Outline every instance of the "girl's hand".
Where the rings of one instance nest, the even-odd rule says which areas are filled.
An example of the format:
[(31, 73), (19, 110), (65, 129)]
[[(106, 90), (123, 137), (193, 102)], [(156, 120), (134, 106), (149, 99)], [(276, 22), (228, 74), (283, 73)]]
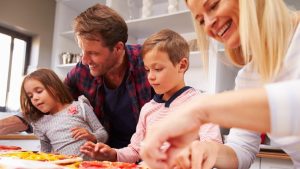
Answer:
[(92, 134), (86, 129), (84, 128), (76, 127), (71, 129), (72, 135), (73, 138), (77, 140), (82, 139), (86, 139), (87, 141), (91, 141), (95, 143), (97, 142), (97, 141), (96, 137)]
[(103, 161), (117, 161), (117, 152), (113, 149), (107, 145), (102, 143), (97, 143), (97, 144), (90, 142), (86, 142), (82, 147), (81, 145), (80, 151), (90, 157), (96, 160)]

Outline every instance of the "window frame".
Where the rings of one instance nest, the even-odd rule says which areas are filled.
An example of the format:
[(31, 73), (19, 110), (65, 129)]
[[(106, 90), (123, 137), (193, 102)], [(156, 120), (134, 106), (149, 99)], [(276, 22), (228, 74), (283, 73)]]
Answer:
[[(14, 39), (16, 38), (22, 40), (24, 40), (26, 43), (25, 61), (24, 66), (23, 75), (27, 74), (27, 70), (29, 66), (30, 60), (31, 49), (32, 43), (32, 37), (23, 33), (16, 31), (12, 29), (7, 28), (0, 25), (0, 33), (7, 34), (5, 35), (11, 36), (12, 40), (11, 39), (10, 50), (9, 68), (8, 73), (8, 79), (12, 78), (11, 77), (12, 59), (13, 52), (14, 46)], [(8, 92), (10, 89), (10, 80), (8, 80), (7, 85), (8, 87), (6, 93), (6, 105), (7, 103), (8, 93)], [(6, 112), (7, 108), (7, 105), (5, 107), (0, 106), (0, 112)]]

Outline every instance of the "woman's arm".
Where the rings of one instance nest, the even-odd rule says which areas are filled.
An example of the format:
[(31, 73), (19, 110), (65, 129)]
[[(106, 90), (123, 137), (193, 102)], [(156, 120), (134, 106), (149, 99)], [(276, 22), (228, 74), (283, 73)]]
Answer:
[(191, 115), (199, 119), (199, 124), (210, 122), (215, 123), (228, 128), (234, 127), (257, 131), (262, 132), (270, 132), (270, 118), (268, 101), (266, 89), (262, 88), (257, 89), (249, 89), (245, 90), (231, 91), (196, 99), (192, 100), (188, 106), (193, 107), (191, 111)]
[(198, 127), (205, 123), (210, 122), (218, 124), (224, 127), (235, 127), (264, 132), (270, 132), (270, 119), (268, 102), (266, 90), (263, 87), (258, 89), (253, 89), (225, 92), (220, 94), (195, 97), (190, 101), (183, 104), (171, 113), (166, 119), (159, 122), (148, 132), (144, 141), (141, 151), (141, 156), (151, 168), (159, 168), (163, 166), (167, 167), (164, 161), (168, 160), (168, 155), (160, 150), (160, 148), (164, 142), (168, 141), (171, 145), (170, 151), (183, 147), (190, 143), (196, 137)]

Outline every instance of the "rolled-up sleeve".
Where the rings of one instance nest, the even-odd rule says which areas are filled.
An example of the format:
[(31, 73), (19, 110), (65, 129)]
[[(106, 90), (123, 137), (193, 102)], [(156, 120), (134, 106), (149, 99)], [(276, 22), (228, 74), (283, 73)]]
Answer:
[(300, 136), (300, 125), (299, 121), (300, 117), (300, 80), (296, 80), (292, 81), (270, 84), (265, 86), (267, 93), (269, 105), (271, 113), (270, 115), (271, 119), (271, 135), (276, 136)]
[(256, 155), (259, 151), (260, 139), (260, 133), (250, 131), (241, 129), (231, 128), (230, 132), (227, 138), (227, 141), (226, 145), (232, 148), (236, 154), (239, 164), (239, 169), (241, 169), (250, 168), (251, 164), (252, 164), (256, 157)]

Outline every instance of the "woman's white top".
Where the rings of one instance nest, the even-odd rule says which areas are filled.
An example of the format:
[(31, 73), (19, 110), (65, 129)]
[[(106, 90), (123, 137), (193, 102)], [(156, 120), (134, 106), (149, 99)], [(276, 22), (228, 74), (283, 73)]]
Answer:
[[(298, 25), (287, 52), (284, 61), (283, 66), (279, 74), (273, 81), (273, 82), (265, 86), (261, 82), (259, 74), (255, 71), (253, 71), (251, 63), (247, 65), (242, 69), (239, 72), (236, 79), (236, 89), (240, 89), (260, 87), (266, 87), (271, 113), (271, 133), (268, 134), (271, 140), (272, 145), (283, 149), (291, 158), (295, 168), (300, 168), (300, 26)], [(227, 144), (229, 146), (236, 152), (239, 163), (239, 169), (243, 169), (250, 168), (250, 166), (256, 157), (256, 155), (259, 151), (260, 139), (260, 133), (240, 129), (232, 128), (228, 137)], [(260, 112), (252, 112), (256, 114)]]

